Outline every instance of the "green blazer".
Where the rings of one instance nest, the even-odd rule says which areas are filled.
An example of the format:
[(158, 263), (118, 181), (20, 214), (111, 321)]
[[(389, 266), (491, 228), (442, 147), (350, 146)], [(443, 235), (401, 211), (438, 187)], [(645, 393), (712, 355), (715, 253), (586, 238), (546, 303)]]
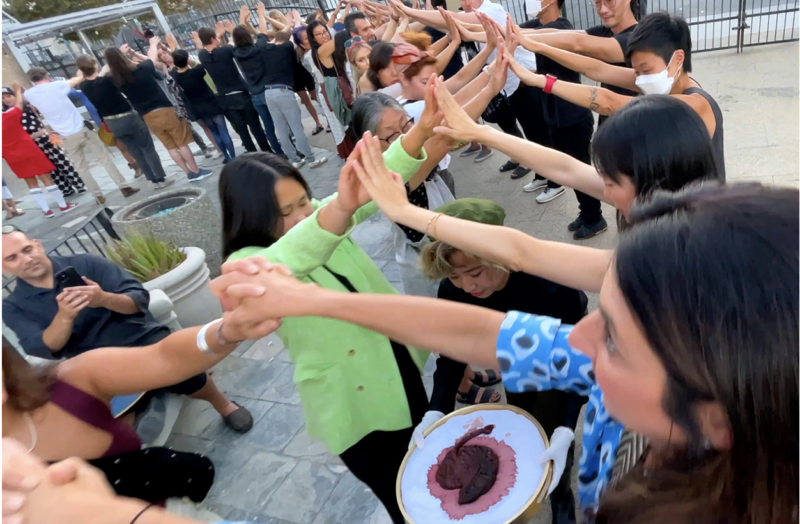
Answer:
[[(284, 319), (278, 334), (286, 346), (295, 365), (294, 379), (304, 408), (308, 434), (324, 442), (332, 454), (338, 455), (375, 430), (392, 431), (411, 427), (411, 417), (400, 373), (388, 338), (370, 330), (341, 321), (316, 317), (294, 317)], [(335, 195), (320, 202), (313, 201), (314, 213), (294, 227), (270, 247), (248, 247), (233, 253), (229, 261), (257, 255), (289, 267), (297, 278), (305, 282), (314, 282), (327, 289), (349, 291), (323, 265), (338, 274), (346, 277), (358, 292), (394, 294), (398, 293), (366, 253), (348, 237), (353, 228), (376, 212), (378, 208), (373, 202), (358, 209), (344, 234), (337, 236), (320, 228), (317, 218), (319, 212)], [(424, 150), (420, 159), (409, 157), (397, 139), (384, 154), (387, 167), (408, 181), (427, 158)], [(430, 353), (408, 347), (411, 357), (421, 371)]]

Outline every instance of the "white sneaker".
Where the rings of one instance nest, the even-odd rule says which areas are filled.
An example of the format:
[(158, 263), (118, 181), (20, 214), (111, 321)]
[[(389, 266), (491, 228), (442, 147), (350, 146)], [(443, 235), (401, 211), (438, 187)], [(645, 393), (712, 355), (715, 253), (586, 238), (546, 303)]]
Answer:
[(546, 203), (551, 201), (565, 193), (566, 189), (563, 187), (556, 188), (552, 188), (548, 187), (541, 193), (535, 198), (538, 203)]
[(295, 169), (299, 169), (306, 164), (304, 159), (301, 159), (296, 162), (292, 162), (292, 164)]
[(547, 186), (547, 179), (534, 179), (533, 181), (527, 184), (523, 188), (523, 192), (533, 192), (539, 189)]
[(316, 159), (316, 160), (309, 163), (309, 167), (313, 169), (314, 168), (318, 167), (325, 163), (327, 161), (327, 157), (321, 157), (323, 158)]

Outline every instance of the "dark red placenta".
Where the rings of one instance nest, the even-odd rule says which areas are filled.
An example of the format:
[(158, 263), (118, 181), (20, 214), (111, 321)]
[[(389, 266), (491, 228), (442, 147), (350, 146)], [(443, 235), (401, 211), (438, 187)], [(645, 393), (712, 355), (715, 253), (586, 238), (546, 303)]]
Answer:
[(499, 467), (499, 459), (495, 452), (486, 446), (474, 445), (466, 445), (469, 440), (481, 435), (489, 435), (494, 428), (493, 424), (469, 431), (457, 441), (454, 447), (445, 456), (436, 473), (436, 481), (444, 489), (452, 490), (459, 489), (458, 503), (462, 505), (471, 503), (490, 490), (496, 480)]

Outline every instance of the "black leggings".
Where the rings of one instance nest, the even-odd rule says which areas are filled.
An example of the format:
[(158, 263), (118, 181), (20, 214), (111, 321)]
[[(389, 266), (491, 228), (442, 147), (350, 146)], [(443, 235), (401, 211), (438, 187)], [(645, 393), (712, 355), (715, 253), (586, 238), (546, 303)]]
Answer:
[(342, 453), (339, 457), (357, 479), (365, 483), (381, 501), (395, 524), (404, 524), (405, 521), (400, 511), (396, 496), (396, 482), (400, 466), (404, 458), (415, 427), (420, 423), (428, 408), (428, 400), (420, 374), (405, 346), (392, 342), (392, 346), (402, 379), (412, 419), (410, 427), (395, 431), (373, 431)]

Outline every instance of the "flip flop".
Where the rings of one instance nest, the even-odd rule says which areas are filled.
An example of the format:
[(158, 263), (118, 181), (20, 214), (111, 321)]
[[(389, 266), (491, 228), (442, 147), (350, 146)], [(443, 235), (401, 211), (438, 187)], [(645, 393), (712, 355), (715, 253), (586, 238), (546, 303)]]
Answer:
[(311, 133), (314, 136), (324, 131), (325, 130), (321, 125), (316, 127), (315, 128)]
[(502, 377), (497, 374), (494, 370), (488, 369), (490, 370), (479, 371), (475, 371), (475, 377), (472, 381), (475, 385), (483, 387), (491, 386), (496, 384), (502, 381)]
[(491, 400), (492, 395), (495, 391), (487, 388), (479, 387), (473, 384), (470, 388), (469, 392), (465, 394), (459, 391), (456, 396), (456, 401), (466, 404), (473, 405), (485, 403), (495, 403), (500, 400), (500, 396), (495, 400)]

